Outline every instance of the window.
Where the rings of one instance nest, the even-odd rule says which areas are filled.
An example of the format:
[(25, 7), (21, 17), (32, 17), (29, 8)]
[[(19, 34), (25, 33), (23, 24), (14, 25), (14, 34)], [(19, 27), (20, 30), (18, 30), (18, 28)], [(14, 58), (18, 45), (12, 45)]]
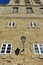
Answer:
[(11, 27), (16, 27), (16, 22), (8, 22), (8, 26)]
[(25, 0), (25, 4), (27, 5), (31, 5), (30, 4), (29, 0)]
[(37, 25), (37, 23), (35, 22), (29, 22), (29, 27), (36, 27)]
[(34, 44), (34, 53), (37, 54), (43, 54), (43, 44)]
[(19, 5), (19, 2), (15, 2), (15, 5)]
[(13, 7), (12, 13), (18, 13), (18, 7)]
[(3, 43), (0, 50), (0, 54), (7, 54), (11, 53), (12, 46), (9, 42), (8, 44), (4, 43), (4, 45)]
[(26, 9), (28, 14), (29, 13), (33, 13), (33, 11), (31, 7), (30, 8), (28, 7)]
[(42, 14), (43, 12), (43, 8), (40, 8), (41, 12)]
[(15, 5), (19, 5), (20, 0), (19, 2), (19, 0), (15, 0)]
[(40, 0), (34, 0), (35, 2), (35, 4), (40, 5)]

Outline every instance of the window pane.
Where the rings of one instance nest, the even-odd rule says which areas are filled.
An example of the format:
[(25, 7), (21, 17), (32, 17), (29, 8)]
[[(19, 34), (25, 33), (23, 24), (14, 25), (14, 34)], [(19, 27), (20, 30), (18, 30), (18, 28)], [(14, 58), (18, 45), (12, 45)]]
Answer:
[(8, 44), (7, 48), (6, 53), (10, 53), (11, 51), (11, 44)]
[(43, 52), (43, 45), (41, 43), (40, 45), (40, 50), (42, 54)]
[(9, 26), (11, 26), (11, 22), (10, 21)]
[(34, 47), (35, 53), (39, 53), (39, 49), (37, 44), (35, 44)]

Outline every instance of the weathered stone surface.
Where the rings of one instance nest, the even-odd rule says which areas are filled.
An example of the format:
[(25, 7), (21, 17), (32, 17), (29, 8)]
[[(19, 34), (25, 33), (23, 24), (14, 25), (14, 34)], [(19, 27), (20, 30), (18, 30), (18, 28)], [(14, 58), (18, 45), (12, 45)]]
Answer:
[[(43, 54), (42, 56), (35, 54), (34, 53), (33, 45), (35, 42), (39, 43), (43, 43), (43, 14), (41, 14), (40, 9), (40, 5), (36, 5), (33, 0), (30, 0), (31, 5), (30, 6), (25, 6), (24, 0), (20, 0), (20, 5), (18, 6), (14, 6), (19, 8), (19, 12), (16, 14), (17, 13), (12, 13), (12, 9), (14, 5), (15, 5), (14, 0), (10, 0), (9, 4), (5, 5), (7, 6), (0, 5), (0, 46), (1, 48), (1, 44), (5, 42), (6, 43), (10, 43), (8, 42), (12, 43), (12, 53), (10, 55), (6, 54), (7, 55), (1, 55), (0, 53), (0, 65), (43, 65), (43, 58), (42, 60)], [(21, 36), (23, 36), (23, 34), (26, 38), (26, 40), (24, 46), (24, 51), (17, 56), (16, 54), (15, 56), (15, 51), (18, 47), (21, 51), (23, 48), (23, 44), (21, 40)], [(33, 21), (34, 21), (38, 23), (38, 27), (32, 28), (33, 27), (28, 27), (27, 23), (28, 24), (29, 22)], [(26, 11), (26, 7), (30, 7), (31, 6), (33, 9), (34, 13), (30, 14), (27, 14)], [(12, 22), (10, 21), (16, 22), (16, 27), (10, 27), (8, 26), (8, 22)], [(41, 0), (39, 1), (42, 1), (43, 4), (43, 1)], [(43, 5), (41, 6), (42, 8), (43, 6)]]

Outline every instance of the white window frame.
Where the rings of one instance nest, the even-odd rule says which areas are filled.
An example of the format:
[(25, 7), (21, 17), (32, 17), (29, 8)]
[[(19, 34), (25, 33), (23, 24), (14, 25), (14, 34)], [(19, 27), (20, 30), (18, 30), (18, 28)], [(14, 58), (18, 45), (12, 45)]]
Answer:
[[(38, 26), (37, 23), (38, 22), (33, 22), (29, 22), (28, 25), (29, 23), (29, 27), (30, 27), (37, 27)], [(35, 23), (37, 25), (35, 26), (34, 23)], [(32, 23), (32, 26), (31, 25), (31, 23)]]
[[(41, 53), (40, 46), (41, 45), (43, 45), (43, 44), (35, 44), (37, 43), (33, 44), (34, 51), (34, 54), (38, 54), (43, 55), (43, 53)], [(35, 46), (34, 45), (37, 45), (38, 47), (39, 53), (36, 53), (35, 50)]]
[[(8, 27), (12, 27), (16, 27), (16, 22), (12, 22), (8, 22)], [(11, 26), (9, 26), (9, 23), (11, 23)], [(14, 23), (14, 26), (12, 24)]]
[[(1, 46), (0, 50), (0, 54), (11, 54), (12, 50), (12, 44), (10, 43), (3, 43)], [(3, 45), (3, 44), (7, 44), (6, 45), (5, 53), (1, 53), (1, 52)], [(11, 44), (11, 48), (10, 53), (6, 53), (8, 45), (9, 44)]]

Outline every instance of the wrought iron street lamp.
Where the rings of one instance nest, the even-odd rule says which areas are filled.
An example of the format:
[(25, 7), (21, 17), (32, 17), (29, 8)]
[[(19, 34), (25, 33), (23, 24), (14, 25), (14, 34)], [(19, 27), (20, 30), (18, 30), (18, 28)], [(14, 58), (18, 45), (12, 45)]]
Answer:
[(25, 36), (21, 36), (21, 39), (23, 43), (25, 43), (26, 37)]
[(23, 50), (22, 51), (24, 56), (23, 61), (24, 65), (25, 65), (25, 53), (23, 52), (25, 49), (25, 45), (24, 44), (26, 40), (26, 38), (23, 34), (23, 36), (21, 36), (21, 38), (23, 45)]

